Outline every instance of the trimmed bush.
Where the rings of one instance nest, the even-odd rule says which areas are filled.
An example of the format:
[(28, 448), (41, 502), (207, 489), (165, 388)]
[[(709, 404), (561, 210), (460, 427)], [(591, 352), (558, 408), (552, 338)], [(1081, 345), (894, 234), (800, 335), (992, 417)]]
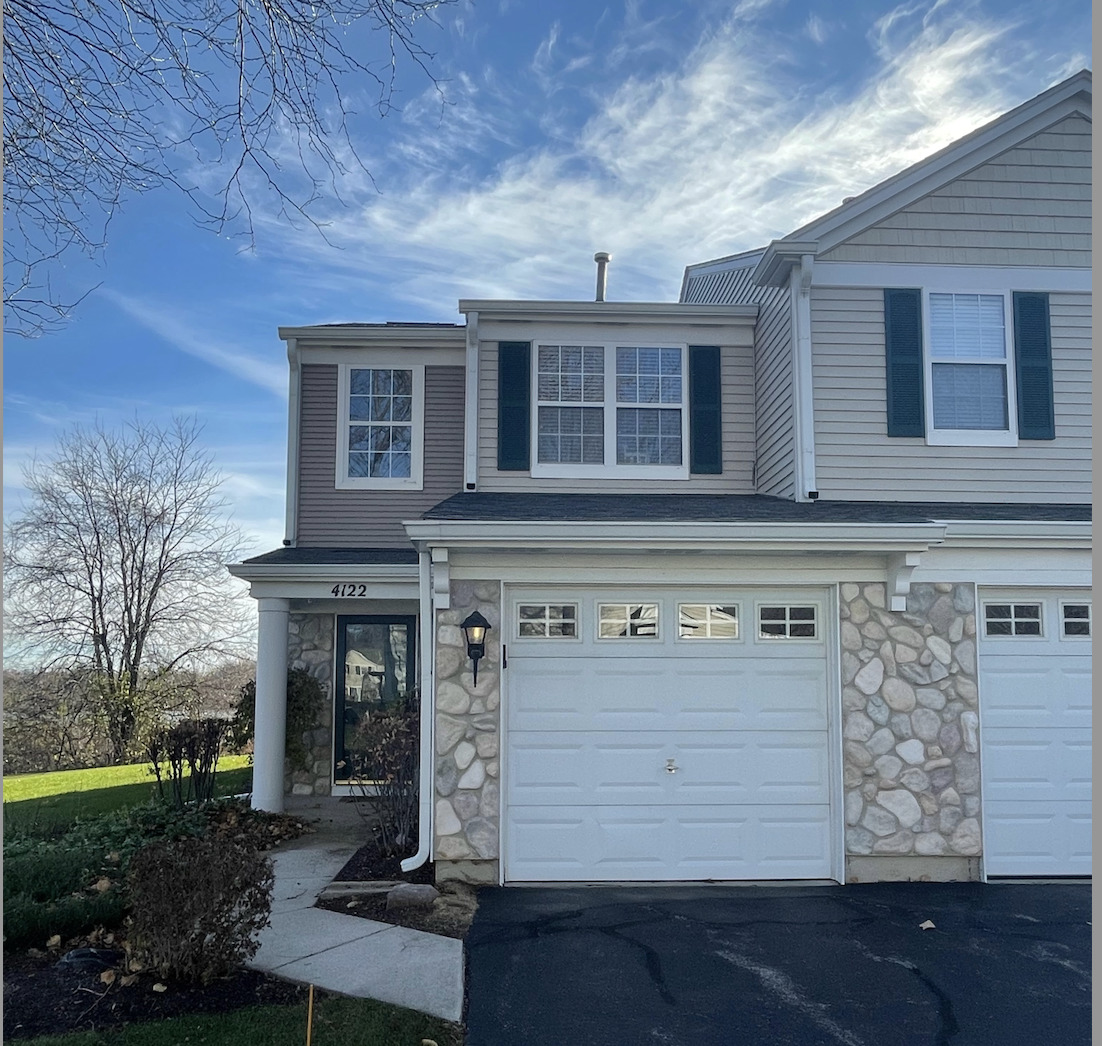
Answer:
[[(322, 685), (307, 671), (295, 668), (288, 671), (287, 694), (287, 708), (285, 754), (293, 770), (308, 770), (312, 753), (303, 740), (303, 734), (318, 727), (325, 695)], [(239, 700), (229, 729), (231, 742), (239, 751), (253, 742), (255, 731), (255, 680), (251, 680), (241, 688)]]
[(247, 838), (212, 835), (154, 843), (140, 850), (131, 860), (128, 880), (131, 900), (128, 940), (132, 960), (166, 977), (206, 984), (241, 967), (257, 950), (256, 934), (268, 924), (273, 880), (271, 861)]

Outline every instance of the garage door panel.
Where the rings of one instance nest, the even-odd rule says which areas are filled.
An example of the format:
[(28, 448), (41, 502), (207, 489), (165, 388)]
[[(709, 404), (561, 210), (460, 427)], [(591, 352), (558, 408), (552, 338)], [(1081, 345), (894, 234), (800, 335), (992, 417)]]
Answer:
[[(827, 754), (819, 734), (790, 732), (780, 741), (772, 734), (760, 736), (751, 732), (733, 732), (726, 736), (680, 732), (676, 735), (655, 737), (636, 733), (614, 737), (594, 733), (556, 740), (543, 733), (523, 734), (512, 738), (509, 771), (513, 800), (522, 804), (553, 805), (565, 802), (587, 805), (643, 803), (673, 805), (688, 803), (747, 803), (759, 798), (778, 803), (825, 803), (829, 791)], [(677, 769), (672, 775), (665, 767), (672, 758)]]
[(1030, 801), (1044, 799), (1056, 801), (1062, 798), (1078, 801), (1090, 799), (1092, 775), (1092, 752), (1090, 742), (1078, 732), (1070, 730), (1045, 731), (1039, 736), (1035, 731), (1000, 729), (987, 732), (985, 749), (987, 794), (991, 800), (1015, 800)]
[(1066, 663), (1037, 666), (1037, 657), (989, 657), (983, 675), (983, 713), (987, 727), (1016, 727), (1089, 729), (1091, 721), (1091, 673), (1089, 661), (1081, 666)]
[(988, 875), (1065, 875), (1090, 876), (1092, 871), (1091, 850), (1091, 809), (1089, 801), (1046, 803), (989, 800), (985, 805), (985, 836), (989, 838), (994, 834), (998, 840), (998, 849), (986, 855), (985, 866)]
[[(516, 807), (513, 812), (506, 842), (512, 881), (587, 881), (779, 878), (829, 878), (829, 814), (826, 804), (780, 818), (769, 806), (747, 805), (736, 810), (695, 806), (669, 808), (657, 816), (624, 807), (594, 807), (560, 810)], [(578, 853), (595, 853), (594, 860), (581, 861)]]

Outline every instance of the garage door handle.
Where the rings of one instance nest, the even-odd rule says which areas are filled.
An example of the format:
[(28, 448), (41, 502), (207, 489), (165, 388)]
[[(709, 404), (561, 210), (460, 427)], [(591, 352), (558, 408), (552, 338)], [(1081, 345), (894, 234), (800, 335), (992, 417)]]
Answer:
[(665, 769), (667, 773), (672, 774), (676, 773), (679, 769), (673, 758), (667, 759)]

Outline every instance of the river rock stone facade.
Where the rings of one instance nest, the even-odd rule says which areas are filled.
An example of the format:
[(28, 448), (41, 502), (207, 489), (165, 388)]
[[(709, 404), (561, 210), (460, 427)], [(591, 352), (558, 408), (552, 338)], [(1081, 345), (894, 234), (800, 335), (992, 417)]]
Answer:
[(303, 734), (303, 742), (310, 754), (308, 769), (292, 769), (285, 760), (284, 793), (302, 796), (326, 796), (331, 794), (332, 756), (332, 727), (333, 699), (332, 690), (334, 646), (334, 618), (332, 614), (313, 614), (291, 613), (289, 617), (289, 637), (288, 664), (290, 669), (304, 669), (316, 678), (322, 686), (325, 696), (319, 721), (315, 728)]
[[(900, 867), (926, 868), (922, 877), (938, 878), (935, 865), (917, 858), (958, 858), (952, 868), (965, 867), (960, 858), (978, 858), (981, 852), (975, 592), (972, 584), (913, 584), (904, 613), (887, 610), (883, 583), (841, 585), (841, 648), (847, 880), (853, 867), (868, 868), (870, 856), (901, 858)], [(863, 872), (852, 879), (879, 877)], [(950, 877), (961, 877), (943, 863)]]
[[(450, 585), (450, 609), (437, 612), (435, 683), (435, 858), (438, 878), (460, 878), (478, 882), (497, 882), (500, 811), (499, 773), (500, 763), (500, 667), (501, 633), (500, 587), (498, 581), (456, 581)], [(479, 662), (476, 686), (460, 623), (475, 609), (482, 613), (492, 626), (487, 636), (485, 657)]]

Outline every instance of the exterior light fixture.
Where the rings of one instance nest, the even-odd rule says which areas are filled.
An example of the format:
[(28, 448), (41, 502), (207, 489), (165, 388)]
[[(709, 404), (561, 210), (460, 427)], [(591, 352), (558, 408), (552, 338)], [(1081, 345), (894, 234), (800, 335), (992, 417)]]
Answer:
[(479, 660), (485, 656), (485, 643), (487, 631), (493, 626), (476, 610), (464, 620), (460, 626), (464, 632), (468, 656), (471, 660), (474, 680), (474, 684), (477, 685), (477, 668)]

